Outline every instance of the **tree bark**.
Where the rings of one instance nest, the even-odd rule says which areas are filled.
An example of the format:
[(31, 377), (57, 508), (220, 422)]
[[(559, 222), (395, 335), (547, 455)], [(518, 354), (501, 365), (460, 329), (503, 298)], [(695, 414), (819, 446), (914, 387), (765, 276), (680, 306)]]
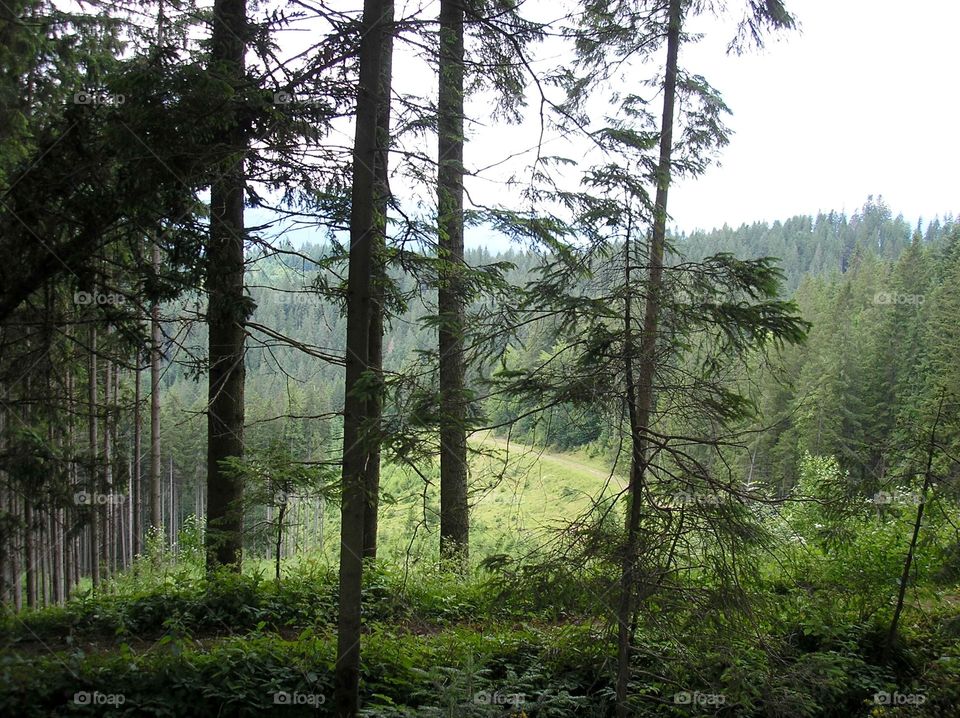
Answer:
[[(160, 370), (161, 348), (160, 305), (156, 301), (151, 308), (151, 339), (150, 372), (151, 391), (150, 402), (150, 419), (151, 447), (149, 477), (150, 501), (150, 528), (155, 531), (160, 530), (162, 526), (161, 503), (161, 457), (160, 434)], [(160, 250), (155, 241), (153, 246), (152, 257), (153, 270), (156, 275), (160, 273)]]
[[(208, 504), (206, 543), (208, 571), (224, 565), (238, 571), (241, 563), (243, 511), (241, 504), (243, 487), (241, 479), (221, 465), (225, 459), (243, 456), (245, 367), (244, 362), (245, 324), (248, 317), (248, 303), (244, 295), (244, 167), (245, 131), (235, 118), (226, 133), (230, 154), (220, 165), (221, 176), (211, 187), (210, 239), (207, 250), (209, 361), (207, 470)], [(224, 80), (238, 87), (243, 83), (247, 25), (246, 0), (218, 0), (214, 3), (211, 65), (214, 72), (225, 74)]]
[(25, 573), (27, 605), (31, 609), (37, 607), (37, 586), (35, 560), (34, 527), (33, 509), (31, 497), (25, 494), (23, 505), (24, 535)]
[(361, 25), (360, 63), (354, 144), (347, 305), (346, 360), (344, 406), (338, 634), (337, 660), (335, 670), (335, 713), (342, 718), (355, 716), (359, 707), (359, 683), (364, 532), (364, 521), (368, 503), (364, 467), (369, 448), (368, 398), (361, 390), (369, 364), (372, 256), (377, 232), (375, 167), (376, 163), (384, 32), (390, 21), (391, 5), (384, 0), (365, 0)]
[(278, 585), (280, 583), (283, 531), (287, 504), (285, 499), (278, 508), (278, 513), (276, 530), (275, 551), (274, 560), (275, 558), (275, 579)]
[[(76, 521), (76, 507), (69, 507), (61, 511), (62, 519), (61, 535), (67, 541), (64, 550), (64, 586), (63, 597), (65, 601), (69, 598), (72, 588), (76, 583), (76, 577), (78, 573), (78, 563), (76, 553), (79, 540), (77, 536), (69, 537), (69, 526), (74, 525)], [(72, 369), (69, 365), (66, 370), (65, 385), (66, 405), (69, 409), (66, 419), (65, 430), (66, 455), (71, 457), (75, 456), (76, 448), (74, 415), (75, 417), (75, 379)], [(79, 489), (76, 463), (71, 461), (67, 468), (68, 493), (71, 497)]]
[[(14, 553), (12, 536), (13, 532), (9, 526), (6, 531), (0, 532), (0, 610), (4, 607), (9, 597), (8, 588), (14, 581), (13, 576), (8, 581), (8, 571), (10, 567), (6, 558)], [(8, 495), (11, 485), (7, 472), (0, 468), (0, 512), (6, 513), (8, 509)], [(6, 453), (6, 410), (0, 406), (0, 452)], [(5, 387), (0, 384), (0, 395), (6, 395)]]
[(112, 363), (108, 358), (104, 363), (104, 415), (102, 441), (103, 453), (104, 499), (103, 503), (95, 503), (94, 510), (99, 513), (103, 521), (103, 529), (101, 539), (101, 558), (106, 576), (111, 577), (114, 567), (114, 535), (115, 531), (112, 450), (112, 440), (111, 421), (112, 409), (111, 405), (113, 384), (112, 379)]
[[(23, 547), (23, 543), (20, 537), (21, 532), (18, 527), (13, 533), (13, 540), (16, 544), (11, 559), (11, 575), (13, 591), (14, 607), (15, 613), (21, 613), (23, 606), (22, 583), (21, 578)], [(20, 509), (20, 502), (16, 492), (14, 491), (9, 494), (9, 507), (8, 512), (12, 515), (17, 515)]]
[(464, 355), (464, 291), (461, 279), (464, 261), (463, 214), (463, 157), (464, 135), (463, 105), (464, 61), (464, 11), (460, 0), (440, 0), (440, 31), (438, 121), (438, 275), (440, 428), (440, 558), (460, 571), (466, 568), (469, 537), (469, 515), (467, 490), (465, 360)]
[[(387, 27), (384, 32), (380, 72), (376, 162), (374, 167), (376, 231), (373, 236), (370, 323), (368, 342), (368, 362), (370, 370), (376, 375), (376, 389), (368, 399), (367, 419), (371, 427), (371, 437), (364, 469), (367, 498), (364, 519), (363, 558), (375, 560), (377, 549), (379, 491), (381, 467), (380, 438), (382, 415), (384, 307), (386, 277), (386, 239), (389, 196), (389, 149), (391, 126), (391, 106), (393, 27)], [(386, 0), (384, 15), (392, 23), (394, 10), (392, 0)]]
[(169, 545), (172, 550), (175, 546), (177, 533), (179, 526), (179, 516), (177, 502), (176, 490), (174, 478), (174, 463), (172, 454), (169, 458), (168, 484), (169, 500), (169, 517), (168, 522), (169, 526), (168, 539)]
[(131, 507), (131, 558), (138, 556), (142, 553), (142, 539), (143, 535), (142, 522), (143, 497), (142, 492), (142, 456), (141, 458), (143, 429), (142, 396), (142, 370), (140, 366), (140, 354), (137, 350), (135, 374), (134, 423), (134, 429), (132, 459), (133, 464), (132, 468)]
[(89, 541), (90, 569), (94, 588), (100, 585), (100, 558), (99, 549), (100, 537), (99, 512), (96, 501), (99, 492), (101, 488), (99, 480), (97, 453), (99, 449), (97, 403), (98, 397), (97, 358), (97, 333), (95, 325), (91, 325), (90, 332), (90, 351), (88, 367), (88, 378), (89, 424), (88, 428), (90, 459), (89, 477), (90, 481), (90, 488), (88, 508), (90, 519), (90, 534)]
[[(664, 82), (664, 99), (660, 137), (660, 152), (656, 178), (657, 185), (649, 255), (649, 265), (643, 323), (639, 354), (640, 364), (634, 378), (632, 362), (630, 302), (628, 298), (625, 316), (625, 368), (627, 388), (627, 403), (631, 429), (631, 469), (629, 483), (626, 529), (627, 538), (624, 550), (618, 611), (618, 667), (616, 691), (616, 715), (620, 718), (628, 716), (627, 696), (630, 674), (630, 658), (631, 622), (634, 609), (634, 586), (636, 575), (638, 536), (642, 507), (642, 495), (648, 456), (646, 433), (649, 428), (653, 404), (653, 389), (656, 370), (656, 349), (659, 318), (667, 212), (667, 203), (671, 172), (672, 140), (680, 32), (682, 19), (681, 0), (670, 0), (667, 39), (667, 57)], [(626, 256), (626, 277), (629, 283), (630, 257)]]

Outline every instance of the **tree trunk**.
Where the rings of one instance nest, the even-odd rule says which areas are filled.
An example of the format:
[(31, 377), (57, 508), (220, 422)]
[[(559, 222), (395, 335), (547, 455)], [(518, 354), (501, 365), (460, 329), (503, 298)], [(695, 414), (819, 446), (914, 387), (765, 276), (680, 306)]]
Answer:
[(122, 538), (123, 544), (122, 558), (123, 564), (122, 568), (125, 569), (132, 565), (133, 557), (133, 526), (135, 506), (135, 491), (133, 477), (133, 463), (132, 456), (128, 456), (127, 461), (127, 486), (126, 495), (127, 499), (126, 504), (123, 508), (121, 513), (123, 528)]
[[(637, 375), (633, 377), (632, 348), (627, 345), (631, 338), (629, 300), (627, 304), (625, 342), (625, 366), (627, 389), (627, 402), (631, 428), (631, 461), (626, 528), (627, 537), (623, 557), (620, 597), (618, 607), (618, 668), (616, 692), (616, 715), (620, 718), (628, 716), (627, 695), (630, 673), (630, 659), (631, 621), (634, 610), (634, 584), (636, 580), (637, 547), (643, 497), (642, 493), (647, 465), (646, 433), (649, 428), (653, 404), (653, 389), (656, 370), (656, 350), (667, 214), (667, 203), (671, 172), (672, 138), (677, 77), (678, 54), (682, 17), (681, 0), (670, 0), (669, 11), (663, 109), (660, 137), (660, 153), (656, 179), (657, 186), (649, 255), (649, 270)], [(629, 255), (626, 259), (626, 278), (629, 283)]]
[(41, 512), (39, 527), (40, 540), (38, 547), (38, 560), (40, 567), (41, 588), (40, 593), (41, 606), (46, 607), (51, 605), (53, 580), (52, 579), (52, 526), (51, 513), (46, 506)]
[(438, 276), (440, 428), (440, 558), (461, 570), (465, 569), (468, 551), (469, 521), (467, 488), (465, 362), (464, 355), (464, 293), (461, 279), (464, 259), (463, 214), (463, 154), (464, 12), (460, 0), (440, 0), (440, 35), (438, 117)]
[(32, 501), (30, 495), (25, 495), (23, 505), (24, 535), (25, 573), (27, 606), (32, 609), (37, 607), (37, 585), (35, 565), (34, 524)]
[(97, 407), (98, 395), (97, 360), (97, 334), (96, 327), (91, 324), (90, 333), (90, 351), (88, 368), (89, 434), (90, 467), (89, 471), (90, 489), (88, 507), (90, 519), (90, 539), (88, 548), (90, 559), (90, 568), (93, 586), (99, 586), (100, 578), (100, 559), (99, 548), (100, 538), (99, 513), (97, 506), (97, 495), (101, 489), (98, 473), (97, 453), (99, 448)]
[(108, 360), (104, 361), (104, 408), (103, 435), (102, 441), (103, 453), (104, 496), (102, 503), (95, 503), (95, 509), (100, 515), (103, 522), (103, 529), (101, 539), (101, 558), (106, 576), (110, 576), (114, 568), (114, 504), (112, 452), (112, 437), (111, 424), (112, 409), (111, 405), (113, 384), (112, 379), (112, 363)]
[[(20, 539), (20, 531), (18, 526), (12, 533), (11, 541), (15, 543), (11, 558), (11, 581), (13, 592), (13, 597), (14, 609), (16, 613), (22, 612), (22, 592), (21, 567), (22, 565), (23, 543)], [(20, 510), (18, 497), (16, 491), (11, 491), (8, 496), (8, 514), (16, 516)]]
[(388, 14), (391, 8), (387, 0), (365, 0), (361, 28), (360, 61), (353, 164), (347, 304), (346, 358), (344, 408), (338, 634), (337, 658), (335, 672), (335, 714), (341, 718), (355, 716), (359, 706), (359, 679), (361, 622), (362, 558), (364, 543), (364, 519), (368, 504), (364, 468), (369, 448), (368, 397), (360, 391), (369, 366), (369, 350), (372, 258), (377, 230), (375, 165), (376, 161), (384, 32), (391, 19)]
[[(15, 579), (12, 575), (8, 581), (8, 572), (11, 567), (6, 557), (12, 556), (14, 552), (12, 536), (12, 527), (8, 526), (4, 531), (0, 531), (0, 609), (4, 609), (9, 596), (8, 585), (12, 585)], [(7, 513), (8, 509), (8, 498), (11, 486), (9, 475), (0, 467), (0, 512)], [(6, 409), (0, 406), (0, 453), (6, 453)], [(5, 387), (0, 384), (0, 395), (6, 395)]]
[[(78, 570), (76, 552), (79, 539), (75, 536), (68, 538), (70, 527), (76, 523), (76, 507), (61, 510), (62, 520), (61, 535), (67, 542), (64, 548), (64, 601), (69, 598)], [(74, 457), (76, 452), (75, 429), (74, 417), (76, 413), (75, 406), (75, 380), (73, 370), (68, 366), (66, 370), (65, 385), (66, 405), (69, 409), (66, 419), (65, 430), (66, 456)], [(68, 495), (72, 497), (79, 488), (77, 476), (77, 467), (75, 461), (70, 461), (67, 468)]]
[(58, 605), (62, 605), (65, 601), (66, 596), (65, 591), (65, 540), (64, 524), (65, 510), (61, 506), (53, 510), (53, 542), (54, 598), (54, 602)]
[[(241, 479), (222, 466), (224, 459), (243, 457), (245, 367), (244, 362), (245, 324), (249, 314), (249, 303), (244, 294), (244, 169), (245, 129), (234, 120), (226, 133), (231, 155), (220, 164), (222, 175), (211, 187), (210, 239), (207, 250), (207, 270), (209, 354), (208, 432), (207, 455), (208, 529), (206, 533), (207, 570), (224, 565), (239, 571), (241, 559), (243, 519)], [(224, 80), (237, 86), (243, 83), (247, 25), (245, 0), (217, 0), (214, 4), (211, 65), (216, 72), (226, 72)]]
[[(151, 446), (149, 480), (150, 484), (150, 528), (156, 531), (162, 528), (161, 501), (160, 404), (160, 370), (161, 348), (160, 305), (156, 301), (151, 308), (151, 334), (150, 379), (151, 384), (150, 413)], [(160, 274), (160, 248), (155, 242), (153, 246), (152, 260), (154, 274)]]
[(169, 458), (168, 486), (169, 498), (169, 517), (168, 521), (169, 527), (168, 541), (171, 549), (175, 547), (179, 521), (176, 500), (176, 494), (174, 478), (174, 463), (172, 455)]
[(283, 530), (286, 511), (286, 500), (278, 508), (277, 519), (275, 549), (275, 579), (278, 585), (280, 584), (281, 561)]
[[(384, 30), (380, 75), (376, 162), (374, 166), (376, 231), (373, 236), (370, 323), (368, 342), (368, 362), (370, 371), (376, 374), (376, 391), (368, 398), (367, 414), (372, 433), (364, 469), (364, 480), (367, 496), (364, 519), (363, 558), (376, 559), (380, 474), (381, 473), (380, 438), (382, 415), (384, 304), (386, 278), (386, 239), (389, 196), (389, 157), (392, 72), (393, 27)], [(386, 0), (384, 15), (392, 21), (394, 11), (392, 0)]]
[(143, 535), (142, 520), (143, 501), (142, 486), (142, 425), (143, 421), (142, 408), (142, 371), (140, 365), (140, 357), (138, 352), (135, 372), (134, 429), (132, 459), (132, 499), (131, 514), (131, 552), (134, 557), (142, 554), (142, 539)]

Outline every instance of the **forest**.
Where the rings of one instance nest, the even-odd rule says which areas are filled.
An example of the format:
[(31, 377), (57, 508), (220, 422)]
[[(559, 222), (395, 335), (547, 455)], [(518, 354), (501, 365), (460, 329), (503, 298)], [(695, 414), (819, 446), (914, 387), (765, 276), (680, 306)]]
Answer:
[(726, 54), (747, 55), (800, 30), (802, 10), (783, 0), (563, 0), (438, 0), (434, 3), (198, 0), (0, 2), (0, 250), (8, 259), (0, 265), (0, 715), (566, 717), (746, 716), (750, 718), (960, 717), (960, 224), (946, 207), (917, 221), (866, 188), (861, 206), (693, 231), (673, 222), (671, 189), (716, 170), (737, 123), (719, 91), (684, 62), (707, 37), (718, 37)]

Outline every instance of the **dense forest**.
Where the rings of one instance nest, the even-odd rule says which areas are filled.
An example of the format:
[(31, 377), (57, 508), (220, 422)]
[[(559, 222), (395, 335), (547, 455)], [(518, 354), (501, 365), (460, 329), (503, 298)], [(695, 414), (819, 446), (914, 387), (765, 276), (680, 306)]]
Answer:
[[(438, 0), (434, 5), (194, 2), (64, 4), (50, 0), (12, 0), (0, 15), (0, 373), (0, 715), (17, 715), (648, 716), (960, 716), (960, 226), (950, 213), (910, 223), (877, 194), (856, 210), (688, 232), (671, 221), (670, 187), (705, 174), (730, 140), (730, 110), (706, 78), (685, 69), (684, 54), (713, 22), (731, 53), (748, 53), (798, 28), (781, 0), (716, 5), (682, 0), (565, 3), (554, 20), (536, 2)], [(532, 151), (470, 147), (478, 126), (516, 128), (533, 121)], [(500, 187), (489, 202), (481, 183)]]

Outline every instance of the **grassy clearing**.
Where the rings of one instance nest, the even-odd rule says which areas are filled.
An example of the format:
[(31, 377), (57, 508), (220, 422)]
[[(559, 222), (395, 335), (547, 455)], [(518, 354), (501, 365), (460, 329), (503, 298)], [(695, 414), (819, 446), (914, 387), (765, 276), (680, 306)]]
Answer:
[[(554, 521), (582, 513), (608, 480), (608, 468), (588, 456), (539, 453), (489, 440), (479, 445), (491, 452), (474, 458), (474, 478), (503, 476), (475, 495), (474, 570), (466, 580), (436, 570), (429, 514), (406, 561), (411, 532), (405, 522), (422, 495), (411, 488), (421, 477), (389, 467), (383, 484), (396, 494), (381, 523), (382, 561), (370, 566), (365, 580), (362, 700), (367, 716), (509, 716), (531, 718), (612, 715), (614, 645), (609, 611), (617, 576), (609, 564), (584, 565), (535, 554), (528, 561), (481, 569), (478, 557), (502, 551), (516, 557), (547, 536)], [(785, 541), (778, 556), (750, 554), (758, 569), (746, 591), (751, 600), (735, 605), (702, 569), (689, 577), (684, 594), (655, 594), (644, 603), (637, 629), (631, 704), (637, 718), (705, 715), (756, 718), (951, 718), (960, 704), (960, 618), (956, 586), (936, 579), (930, 558), (922, 559), (903, 621), (902, 639), (887, 656), (882, 649), (893, 592), (881, 579), (896, 572), (909, 511), (861, 517), (845, 544), (817, 546), (823, 519), (812, 506), (798, 509), (791, 531), (800, 531), (805, 541)], [(66, 606), (5, 616), (0, 627), (0, 715), (256, 716), (266, 712), (294, 716), (331, 715), (337, 584), (331, 549), (301, 552), (285, 561), (281, 582), (274, 581), (270, 561), (252, 557), (243, 575), (203, 576), (195, 556), (184, 554), (178, 564), (160, 555), (108, 583), (98, 594), (79, 595)], [(616, 492), (620, 478), (614, 475), (606, 492)], [(326, 531), (335, 536), (332, 511)]]

